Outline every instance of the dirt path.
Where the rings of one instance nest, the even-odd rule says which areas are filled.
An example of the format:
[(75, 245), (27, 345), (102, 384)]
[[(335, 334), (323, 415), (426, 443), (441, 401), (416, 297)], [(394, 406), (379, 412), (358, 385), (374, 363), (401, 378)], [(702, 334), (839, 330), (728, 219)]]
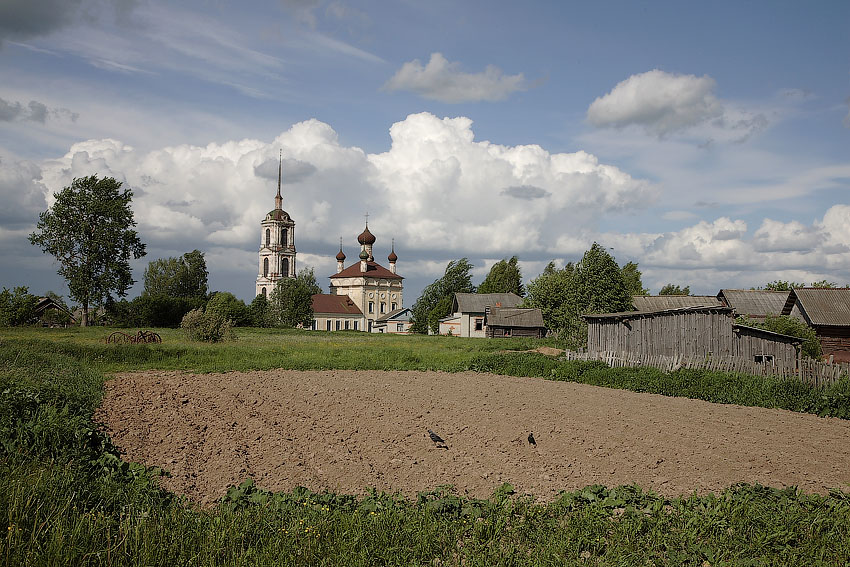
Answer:
[[(260, 487), (285, 491), (296, 486), (359, 494), (369, 487), (411, 496), (447, 483), (474, 497), (488, 497), (502, 482), (510, 482), (520, 491), (548, 501), (560, 491), (597, 483), (611, 486), (634, 483), (666, 495), (721, 490), (739, 481), (777, 486), (797, 485), (806, 491), (823, 492), (850, 484), (850, 421), (775, 410), (724, 405), (561, 382), (470, 373), (339, 371), (280, 371), (196, 375), (174, 372), (152, 372), (121, 375), (107, 382), (105, 400), (98, 416), (127, 459), (161, 467), (172, 472), (163, 482), (168, 488), (205, 504), (222, 496), (228, 486), (251, 476)], [(449, 449), (438, 449), (426, 435), (429, 427), (445, 439)], [(532, 431), (538, 445), (532, 447), (526, 439)]]

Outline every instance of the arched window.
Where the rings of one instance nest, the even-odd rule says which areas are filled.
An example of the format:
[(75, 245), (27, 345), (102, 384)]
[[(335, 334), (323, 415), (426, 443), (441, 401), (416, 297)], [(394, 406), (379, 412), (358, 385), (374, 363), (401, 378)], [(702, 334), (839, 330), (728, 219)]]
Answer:
[(287, 241), (288, 232), (286, 228), (282, 228), (281, 231), (281, 242), (280, 242), (282, 246), (288, 246), (288, 239)]
[(288, 258), (284, 258), (282, 261), (282, 277), (288, 277), (289, 275), (289, 262)]
[(263, 277), (268, 277), (269, 265), (269, 260), (268, 258), (264, 258), (263, 263)]
[(266, 229), (265, 236), (266, 246), (269, 246), (270, 244), (270, 229)]
[(262, 288), (262, 293), (263, 297), (266, 297), (267, 295), (267, 291), (265, 287)]

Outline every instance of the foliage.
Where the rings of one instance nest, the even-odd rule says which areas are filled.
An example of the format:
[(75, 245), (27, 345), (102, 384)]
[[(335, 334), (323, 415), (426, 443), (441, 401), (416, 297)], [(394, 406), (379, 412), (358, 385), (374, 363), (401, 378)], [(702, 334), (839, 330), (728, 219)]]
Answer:
[(658, 295), (677, 295), (686, 296), (690, 295), (690, 286), (681, 287), (677, 284), (668, 283), (661, 288)]
[(794, 317), (782, 315), (777, 316), (767, 315), (764, 321), (758, 321), (745, 316), (737, 317), (735, 322), (742, 325), (755, 327), (782, 334), (797, 337), (803, 339), (803, 343), (801, 347), (802, 355), (807, 358), (820, 359), (822, 354), (822, 350), (820, 342), (814, 330), (802, 321)]
[(184, 254), (179, 258), (171, 257), (150, 262), (144, 273), (144, 293), (154, 296), (161, 295), (175, 297), (206, 297), (208, 289), (208, 273), (203, 253), (196, 249)]
[(827, 281), (826, 279), (818, 281), (812, 282), (810, 287), (818, 289), (833, 289), (838, 287), (836, 283)]
[(282, 278), (278, 280), (268, 300), (268, 315), (274, 325), (289, 328), (301, 327), (310, 328), (313, 320), (312, 295), (321, 293), (321, 289), (317, 282), (312, 268), (305, 268), (300, 271), (295, 278)]
[(189, 311), (183, 318), (180, 325), (181, 328), (189, 339), (194, 341), (215, 342), (235, 339), (232, 329), (233, 325), (232, 321), (225, 318), (219, 313), (205, 311), (199, 308)]
[(252, 301), (249, 307), (251, 319), (251, 324), (256, 327), (269, 327), (273, 325), (270, 319), (268, 298), (262, 294), (258, 294)]
[(513, 293), (521, 297), (525, 296), (525, 289), (522, 281), (522, 277), (517, 256), (513, 256), (508, 260), (501, 260), (493, 265), (488, 274), (477, 290), (477, 293)]
[(225, 318), (231, 320), (234, 326), (247, 326), (252, 324), (252, 315), (250, 309), (242, 300), (235, 297), (232, 293), (226, 292), (215, 292), (210, 298), (206, 306), (206, 311), (219, 314)]
[(52, 291), (47, 291), (44, 296), (50, 299), (62, 309), (53, 309), (47, 310), (41, 315), (41, 320), (49, 326), (67, 326), (73, 321), (70, 309), (63, 297)]
[(630, 295), (649, 295), (649, 290), (643, 287), (642, 279), (642, 274), (636, 262), (629, 262), (622, 266), (621, 271), (625, 280), (627, 288), (629, 291)]
[(557, 270), (551, 262), (541, 275), (529, 284), (527, 306), (541, 308), (548, 328), (556, 331), (569, 347), (580, 347), (586, 343), (587, 325), (581, 317), (582, 314), (628, 311), (632, 308), (632, 297), (623, 273), (612, 256), (599, 243), (594, 243), (575, 266), (568, 265), (562, 270)]
[(2, 292), (0, 292), (0, 326), (4, 327), (25, 325), (30, 324), (35, 320), (35, 307), (38, 302), (38, 298), (30, 294), (26, 286), (20, 286), (10, 290), (4, 287)]
[(450, 315), (455, 293), (473, 293), (475, 289), (471, 282), (471, 271), (473, 267), (465, 257), (458, 260), (453, 260), (448, 263), (443, 276), (425, 287), (421, 295), (413, 305), (411, 331), (415, 333), (427, 334), (429, 330), (436, 334), (439, 330), (439, 319)]
[(136, 225), (130, 204), (132, 197), (131, 190), (120, 191), (121, 183), (110, 177), (100, 179), (95, 175), (74, 179), (71, 185), (56, 193), (54, 205), (40, 214), (36, 231), (29, 235), (30, 242), (56, 258), (60, 265), (58, 272), (67, 280), (71, 297), (82, 305), (82, 325), (87, 326), (90, 305), (99, 305), (113, 292), (122, 297), (134, 282), (129, 262), (131, 256), (137, 259), (145, 255), (145, 246), (131, 227)]
[(790, 291), (791, 289), (805, 287), (805, 284), (791, 281), (776, 280), (766, 284), (764, 287), (765, 290), (776, 291)]
[(179, 326), (185, 314), (194, 309), (203, 309), (207, 303), (204, 297), (175, 297), (161, 294), (153, 295), (143, 293), (131, 301), (122, 300), (117, 302), (107, 299), (106, 306), (107, 317), (111, 324), (120, 327), (168, 327), (175, 328)]

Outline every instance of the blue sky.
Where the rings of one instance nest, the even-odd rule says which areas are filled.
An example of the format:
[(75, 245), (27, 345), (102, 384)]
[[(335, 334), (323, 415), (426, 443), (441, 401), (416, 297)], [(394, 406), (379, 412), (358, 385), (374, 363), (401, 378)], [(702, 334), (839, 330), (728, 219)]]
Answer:
[(588, 3), (279, 1), (273, 2), (102, 0), (0, 1), (0, 199), (0, 286), (28, 285), (33, 293), (68, 291), (51, 261), (25, 239), (54, 193), (80, 175), (112, 175), (133, 189), (136, 218), (149, 255), (134, 264), (137, 281), (149, 261), (198, 248), (206, 253), (211, 287), (251, 300), (256, 276), (260, 218), (273, 206), (279, 149), (285, 153), (284, 208), (295, 218), (299, 267), (313, 266), (322, 284), (333, 271), (340, 236), (351, 261), (367, 211), (381, 262), (394, 238), (408, 307), (453, 258), (470, 257), (478, 283), (494, 261), (518, 254), (526, 280), (537, 276), (548, 261), (575, 261), (595, 240), (612, 249), (618, 262), (637, 261), (652, 292), (672, 281), (702, 294), (778, 280), (850, 282), (850, 6), (847, 2)]

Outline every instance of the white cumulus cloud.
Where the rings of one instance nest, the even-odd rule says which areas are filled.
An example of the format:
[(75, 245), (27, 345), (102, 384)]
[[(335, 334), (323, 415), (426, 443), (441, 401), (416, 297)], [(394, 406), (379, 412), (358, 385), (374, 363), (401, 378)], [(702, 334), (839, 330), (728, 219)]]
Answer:
[(429, 61), (424, 67), (418, 59), (405, 63), (383, 87), (390, 91), (410, 91), (429, 99), (450, 103), (481, 101), (497, 101), (506, 99), (510, 94), (527, 89), (523, 74), (506, 75), (497, 67), (489, 64), (482, 73), (467, 73), (460, 70), (460, 63), (448, 61), (441, 53), (432, 53)]

